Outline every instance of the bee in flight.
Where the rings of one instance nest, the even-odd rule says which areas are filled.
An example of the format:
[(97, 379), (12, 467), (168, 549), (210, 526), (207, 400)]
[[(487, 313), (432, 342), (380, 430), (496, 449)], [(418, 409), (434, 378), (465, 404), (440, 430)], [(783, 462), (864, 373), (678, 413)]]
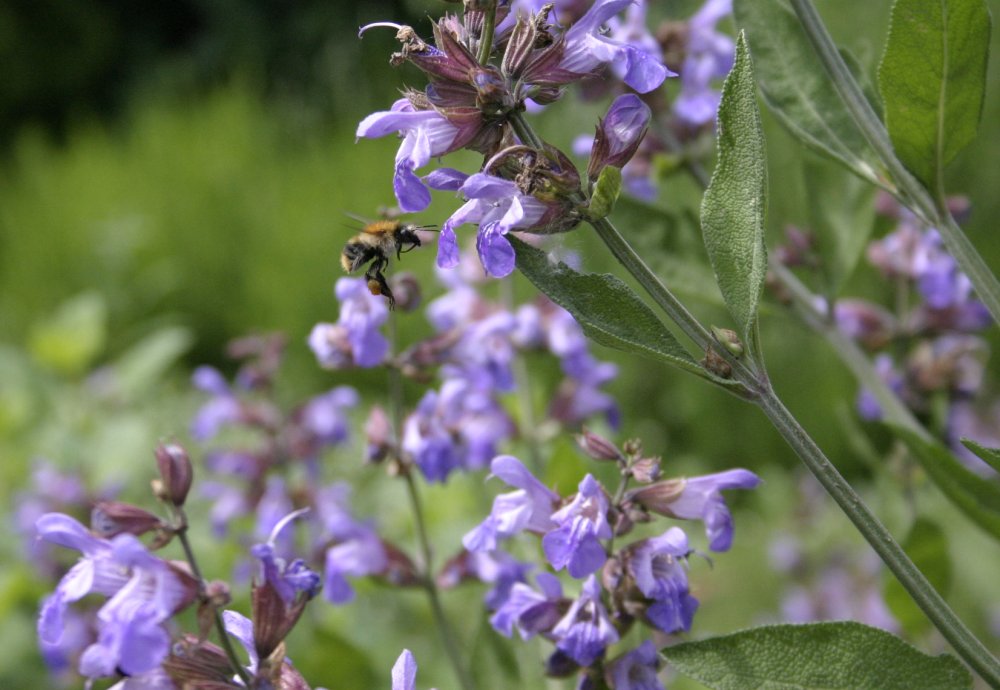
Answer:
[(393, 219), (375, 221), (366, 224), (359, 233), (348, 240), (341, 255), (341, 264), (346, 272), (353, 273), (366, 264), (370, 264), (364, 274), (372, 295), (384, 295), (388, 300), (390, 309), (394, 308), (395, 300), (383, 272), (387, 268), (392, 254), (396, 254), (398, 260), (402, 254), (422, 245), (416, 231), (423, 227)]

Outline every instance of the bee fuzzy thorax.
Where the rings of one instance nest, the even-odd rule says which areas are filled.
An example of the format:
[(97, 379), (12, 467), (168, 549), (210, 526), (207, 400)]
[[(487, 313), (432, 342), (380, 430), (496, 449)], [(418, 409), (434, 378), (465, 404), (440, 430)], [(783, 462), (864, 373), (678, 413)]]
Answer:
[(368, 264), (365, 274), (369, 290), (374, 295), (383, 295), (388, 299), (390, 308), (394, 307), (395, 301), (383, 272), (387, 268), (393, 253), (399, 259), (402, 254), (422, 245), (417, 234), (418, 225), (405, 224), (397, 220), (379, 220), (367, 224), (362, 228), (361, 232), (349, 239), (345, 245), (340, 258), (343, 269), (350, 274)]

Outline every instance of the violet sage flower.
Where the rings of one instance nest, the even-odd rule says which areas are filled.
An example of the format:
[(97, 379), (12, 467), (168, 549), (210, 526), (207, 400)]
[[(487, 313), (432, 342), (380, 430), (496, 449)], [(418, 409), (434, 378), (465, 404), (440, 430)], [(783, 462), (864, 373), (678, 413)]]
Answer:
[(667, 633), (690, 629), (694, 614), (699, 603), (690, 593), (684, 561), (690, 552), (686, 534), (679, 527), (671, 527), (660, 536), (640, 541), (630, 546), (628, 550), (627, 568), (638, 589), (649, 602), (645, 612), (646, 618), (658, 629)]
[(616, 690), (664, 690), (663, 686), (658, 677), (658, 671), (661, 663), (655, 646), (651, 640), (644, 640), (639, 646), (614, 660), (607, 666), (606, 675), (610, 680), (610, 686)]
[(631, 159), (646, 133), (651, 116), (650, 108), (635, 94), (625, 94), (616, 98), (609, 108), (604, 118), (599, 121), (590, 151), (590, 157), (587, 170), (588, 178), (595, 183), (602, 169), (609, 165), (621, 168)]
[(584, 582), (579, 596), (551, 632), (557, 641), (556, 648), (581, 666), (589, 666), (604, 654), (607, 647), (619, 641), (619, 635), (601, 601), (601, 590), (596, 578), (592, 574)]
[(328, 369), (341, 369), (353, 366), (368, 368), (380, 365), (388, 353), (388, 342), (379, 329), (388, 317), (388, 309), (383, 298), (371, 294), (364, 278), (340, 278), (335, 285), (335, 294), (341, 305), (339, 317), (336, 324), (322, 323), (315, 325), (308, 338), (308, 343), (321, 367)]
[(607, 517), (609, 501), (601, 484), (588, 473), (580, 482), (578, 492), (571, 503), (552, 514), (550, 519), (556, 524), (556, 528), (548, 532), (542, 539), (543, 550), (549, 563), (558, 570), (565, 568), (573, 578), (581, 578), (593, 573), (601, 567), (607, 558), (606, 550), (600, 540), (611, 538), (612, 532)]
[(682, 121), (695, 126), (706, 124), (714, 119), (721, 99), (721, 92), (711, 87), (712, 80), (724, 78), (732, 67), (735, 55), (735, 45), (732, 38), (716, 30), (716, 24), (732, 12), (732, 0), (708, 0), (688, 21), (687, 54), (680, 71), (681, 91), (673, 105), (675, 114)]
[(629, 493), (629, 499), (656, 513), (669, 517), (703, 521), (709, 541), (709, 548), (714, 551), (727, 551), (731, 546), (733, 534), (733, 520), (720, 491), (730, 489), (753, 489), (760, 483), (760, 477), (746, 469), (733, 469), (723, 472), (684, 479), (668, 480), (637, 489)]
[(463, 537), (463, 545), (470, 551), (494, 551), (499, 541), (525, 530), (543, 534), (556, 527), (551, 516), (559, 500), (559, 495), (547, 488), (515, 457), (508, 455), (495, 457), (490, 466), (491, 476), (496, 476), (519, 490), (497, 496), (494, 500), (490, 515), (479, 525)]

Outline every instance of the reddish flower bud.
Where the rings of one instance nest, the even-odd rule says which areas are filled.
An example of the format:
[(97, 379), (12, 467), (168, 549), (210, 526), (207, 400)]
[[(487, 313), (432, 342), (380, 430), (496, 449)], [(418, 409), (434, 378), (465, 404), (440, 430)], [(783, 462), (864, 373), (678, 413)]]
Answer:
[(631, 465), (631, 474), (638, 482), (646, 484), (652, 483), (658, 479), (660, 475), (660, 458), (656, 457), (649, 458), (641, 458)]
[(103, 538), (110, 538), (119, 534), (128, 533), (139, 536), (156, 529), (162, 526), (162, 521), (158, 516), (134, 505), (115, 501), (101, 501), (94, 505), (91, 514), (91, 529), (97, 535)]
[(161, 444), (156, 448), (155, 455), (162, 483), (159, 492), (161, 499), (169, 502), (173, 505), (179, 507), (184, 505), (193, 480), (193, 468), (189, 457), (185, 449), (177, 444)]
[(585, 427), (582, 433), (576, 436), (576, 440), (578, 444), (591, 458), (601, 461), (620, 461), (624, 459), (622, 454), (619, 450), (613, 443), (597, 434), (590, 431)]

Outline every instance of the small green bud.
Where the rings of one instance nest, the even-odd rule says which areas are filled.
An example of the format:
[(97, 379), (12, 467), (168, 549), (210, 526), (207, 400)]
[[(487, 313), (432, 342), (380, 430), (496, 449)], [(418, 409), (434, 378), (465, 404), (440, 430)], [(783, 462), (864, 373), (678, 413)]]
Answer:
[(744, 347), (736, 332), (730, 329), (716, 327), (712, 325), (711, 329), (715, 339), (733, 355), (738, 358), (742, 357), (744, 351)]
[(593, 220), (604, 218), (611, 213), (622, 189), (622, 176), (620, 168), (608, 165), (602, 168), (590, 199), (588, 215)]

